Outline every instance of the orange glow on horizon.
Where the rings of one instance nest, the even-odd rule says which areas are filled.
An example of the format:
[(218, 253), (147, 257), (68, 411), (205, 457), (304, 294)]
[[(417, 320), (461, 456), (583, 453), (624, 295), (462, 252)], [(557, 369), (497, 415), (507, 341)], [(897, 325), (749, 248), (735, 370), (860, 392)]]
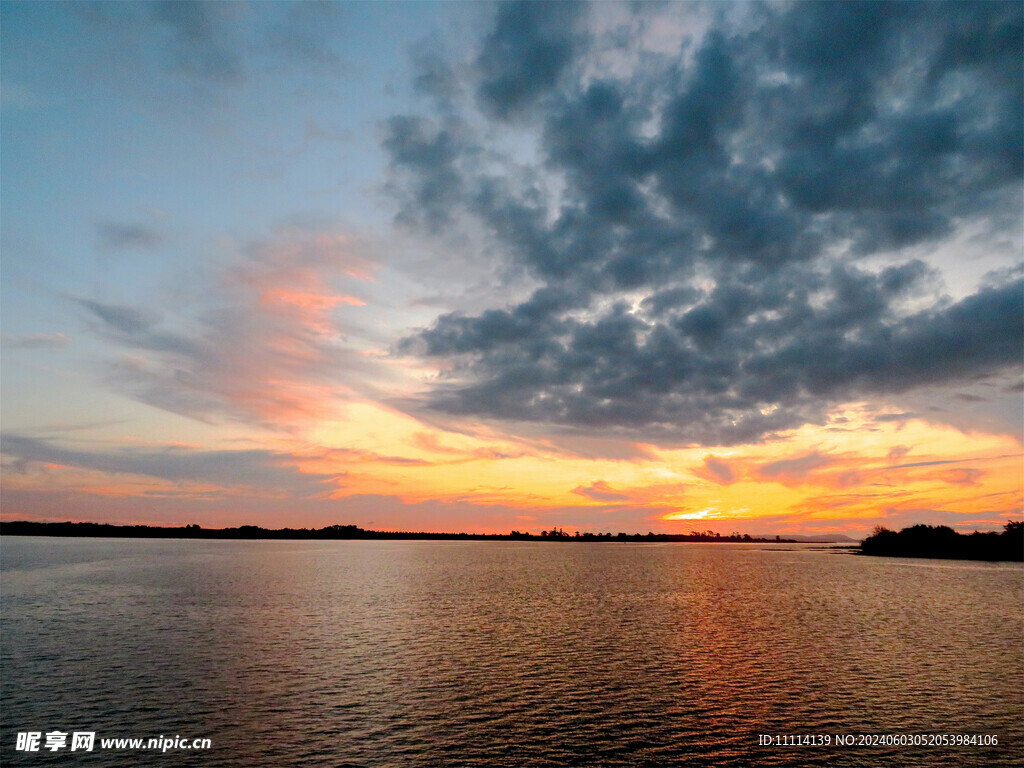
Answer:
[[(828, 424), (795, 429), (762, 444), (725, 447), (662, 448), (649, 444), (631, 446), (630, 458), (587, 458), (548, 441), (524, 439), (478, 423), (456, 432), (432, 425), (387, 405), (369, 400), (337, 401), (337, 393), (316, 392), (312, 401), (332, 405), (285, 432), (253, 438), (250, 443), (272, 452), (271, 465), (295, 478), (309, 504), (316, 501), (333, 522), (369, 523), (382, 515), (351, 521), (346, 511), (363, 499), (385, 499), (397, 510), (437, 509), (427, 524), (375, 523), (379, 529), (467, 530), (465, 514), (474, 514), (475, 530), (537, 529), (558, 526), (568, 530), (689, 531), (696, 525), (748, 532), (866, 531), (889, 520), (917, 522), (1002, 521), (1021, 517), (1021, 447), (1011, 436), (966, 432), (916, 419), (889, 422), (866, 405), (854, 404), (837, 411)], [(5, 485), (18, 490), (46, 487), (105, 497), (223, 498), (289, 499), (288, 489), (257, 488), (124, 475), (52, 465), (5, 475)], [(446, 507), (462, 509), (458, 520), (444, 518)], [(287, 408), (310, 405), (300, 397)]]

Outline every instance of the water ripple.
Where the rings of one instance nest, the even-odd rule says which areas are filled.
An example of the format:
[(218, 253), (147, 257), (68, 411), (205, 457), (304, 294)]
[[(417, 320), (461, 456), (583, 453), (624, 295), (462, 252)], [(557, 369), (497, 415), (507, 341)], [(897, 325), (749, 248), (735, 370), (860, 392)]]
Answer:
[[(1024, 756), (1024, 569), (989, 565), (926, 569), (805, 549), (770, 551), (726, 545), (645, 546), (476, 542), (238, 542), (3, 539), (2, 750), (4, 765), (275, 766), (705, 766), (1020, 765)], [(16, 730), (95, 730), (102, 736), (180, 735), (213, 739), (210, 752), (25, 754), (13, 750)], [(759, 734), (857, 734), (865, 733), (996, 733), (997, 747), (759, 747)]]

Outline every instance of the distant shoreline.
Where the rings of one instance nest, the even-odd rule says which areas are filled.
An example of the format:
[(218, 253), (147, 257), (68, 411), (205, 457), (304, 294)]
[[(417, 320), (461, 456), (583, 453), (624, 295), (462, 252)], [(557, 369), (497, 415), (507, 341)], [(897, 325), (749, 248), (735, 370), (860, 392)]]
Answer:
[(1024, 561), (1024, 540), (1021, 523), (1009, 523), (1003, 533), (986, 533), (960, 534), (945, 526), (917, 525), (897, 532), (882, 528), (859, 544), (835, 541), (755, 536), (747, 534), (720, 535), (710, 531), (685, 534), (648, 533), (644, 534), (582, 532), (571, 534), (557, 528), (537, 534), (515, 531), (505, 534), (497, 534), (367, 530), (354, 525), (332, 525), (317, 529), (299, 528), (268, 529), (251, 525), (228, 528), (203, 528), (195, 524), (177, 527), (94, 523), (11, 521), (0, 523), (0, 535), (78, 538), (122, 538), (232, 540), (358, 540), (522, 541), (539, 542), (715, 543), (814, 544), (830, 546), (864, 556), (902, 557), (994, 561)]
[(896, 532), (882, 527), (876, 528), (874, 533), (860, 544), (860, 554), (871, 556), (947, 559), (985, 561), (1024, 561), (1024, 523), (1009, 521), (1002, 533), (976, 531), (970, 534), (961, 534), (946, 526), (915, 525)]
[(67, 537), (223, 539), (250, 540), (260, 539), (281, 540), (476, 540), (562, 542), (640, 542), (649, 543), (672, 542), (737, 543), (825, 543), (775, 537), (770, 538), (736, 534), (725, 536), (711, 533), (673, 534), (581, 533), (573, 535), (557, 529), (539, 535), (515, 531), (505, 534), (376, 531), (363, 529), (353, 525), (335, 525), (317, 529), (269, 529), (248, 525), (232, 528), (213, 529), (192, 525), (172, 527), (137, 525), (118, 525), (94, 523), (12, 521), (0, 523), (0, 535)]

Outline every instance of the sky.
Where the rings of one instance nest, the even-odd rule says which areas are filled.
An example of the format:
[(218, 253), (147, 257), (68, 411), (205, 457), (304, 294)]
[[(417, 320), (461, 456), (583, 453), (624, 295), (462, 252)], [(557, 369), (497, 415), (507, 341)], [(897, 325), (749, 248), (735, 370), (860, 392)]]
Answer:
[(2, 518), (172, 525), (298, 527), (350, 524), (381, 530), (498, 532), (543, 530), (867, 535), (877, 525), (944, 524), (961, 531), (994, 530), (1022, 516), (1024, 311), (1022, 232), (1024, 7), (1019, 3), (443, 3), (5, 2), (0, 7), (0, 261)]

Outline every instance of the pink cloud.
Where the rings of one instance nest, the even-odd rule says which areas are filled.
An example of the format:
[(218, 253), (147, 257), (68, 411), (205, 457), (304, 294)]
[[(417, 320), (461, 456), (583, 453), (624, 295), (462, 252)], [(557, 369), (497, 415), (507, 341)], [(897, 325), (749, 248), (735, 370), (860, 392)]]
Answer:
[(831, 465), (835, 462), (835, 458), (824, 455), (817, 451), (813, 451), (805, 455), (791, 459), (778, 460), (761, 465), (756, 471), (762, 480), (774, 480), (784, 483), (804, 483), (811, 474), (818, 470)]
[(974, 486), (980, 485), (980, 481), (987, 473), (983, 470), (975, 468), (957, 468), (937, 472), (928, 477), (938, 479), (944, 482), (955, 485)]
[(736, 482), (739, 478), (735, 468), (728, 462), (713, 455), (708, 455), (705, 458), (702, 466), (691, 468), (691, 471), (697, 476), (717, 484), (726, 485)]
[(340, 306), (363, 307), (365, 301), (340, 288), (347, 283), (372, 280), (373, 266), (358, 253), (358, 243), (340, 234), (286, 230), (273, 239), (254, 243), (241, 250), (235, 263), (222, 270), (212, 292), (209, 285), (196, 284), (195, 294), (201, 309), (183, 323), (187, 331), (165, 328), (158, 312), (83, 300), (100, 334), (129, 351), (113, 368), (112, 381), (146, 403), (205, 421), (228, 417), (278, 428), (327, 415), (336, 399), (349, 394), (381, 367), (379, 362), (344, 345), (343, 330), (333, 312)]
[(904, 445), (899, 445), (894, 447), (888, 452), (887, 459), (890, 464), (896, 463), (904, 458), (912, 449)]
[(609, 486), (608, 483), (602, 480), (593, 482), (587, 487), (580, 486), (573, 489), (573, 493), (579, 495), (598, 501), (609, 502), (619, 502), (629, 500), (630, 496), (616, 491)]

